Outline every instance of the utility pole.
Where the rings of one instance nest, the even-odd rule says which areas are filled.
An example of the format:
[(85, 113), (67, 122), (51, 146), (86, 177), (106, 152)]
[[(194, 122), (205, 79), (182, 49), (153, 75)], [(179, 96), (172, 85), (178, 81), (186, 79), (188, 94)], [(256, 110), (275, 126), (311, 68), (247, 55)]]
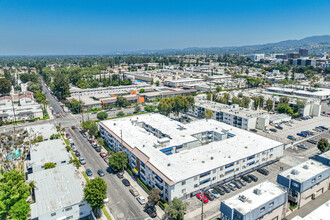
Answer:
[(121, 140), (122, 154), (122, 172), (124, 175), (124, 154), (123, 145), (122, 130), (121, 131)]
[(81, 99), (80, 101), (81, 93), (79, 96), (79, 111), (81, 112), (82, 122), (84, 122), (83, 111), (82, 107), (81, 106)]

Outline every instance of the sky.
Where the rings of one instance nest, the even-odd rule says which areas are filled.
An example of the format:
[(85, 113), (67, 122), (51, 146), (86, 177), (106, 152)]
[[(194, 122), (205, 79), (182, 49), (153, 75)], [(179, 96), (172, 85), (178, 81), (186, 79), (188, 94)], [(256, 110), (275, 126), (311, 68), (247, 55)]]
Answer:
[(94, 55), (128, 51), (164, 49), (178, 49), (190, 47), (215, 47), (249, 45), (268, 43), (291, 39), (299, 39), (310, 36), (330, 34), (329, 18), (330, 6), (330, 0), (217, 0), (213, 1), (209, 0), (198, 1), (174, 0), (153, 1), (145, 0), (134, 1), (126, 0), (36, 0), (0, 0), (0, 55)]

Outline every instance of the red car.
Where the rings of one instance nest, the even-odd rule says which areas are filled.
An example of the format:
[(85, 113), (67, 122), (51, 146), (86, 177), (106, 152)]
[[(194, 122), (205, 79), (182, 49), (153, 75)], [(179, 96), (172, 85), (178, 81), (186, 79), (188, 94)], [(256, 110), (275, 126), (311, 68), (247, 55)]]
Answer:
[(96, 140), (91, 139), (90, 142), (91, 144), (96, 142), (94, 141)]
[(67, 138), (71, 135), (69, 133), (66, 133), (66, 138)]
[(106, 153), (104, 152), (100, 152), (100, 156), (103, 158), (106, 157)]
[(206, 196), (201, 193), (198, 193), (196, 196), (198, 199), (205, 203), (208, 203), (209, 201), (209, 200)]

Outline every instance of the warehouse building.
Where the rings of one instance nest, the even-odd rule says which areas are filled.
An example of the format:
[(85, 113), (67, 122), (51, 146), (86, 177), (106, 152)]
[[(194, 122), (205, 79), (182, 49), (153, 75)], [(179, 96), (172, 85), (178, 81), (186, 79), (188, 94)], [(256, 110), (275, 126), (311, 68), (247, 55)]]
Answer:
[(295, 205), (299, 208), (303, 206), (320, 195), (324, 193), (329, 190), (330, 176), (330, 167), (323, 165), (323, 164), (313, 160), (308, 160), (277, 175), (277, 183), (283, 186), (287, 190), (289, 202), (293, 205)]
[(226, 182), (273, 162), (283, 155), (283, 144), (259, 135), (213, 120), (200, 120), (194, 121), (188, 124), (183, 124), (159, 114), (148, 114), (104, 121), (99, 123), (101, 135), (112, 150), (117, 152), (123, 149), (128, 156), (129, 161), (129, 165), (135, 175), (151, 188), (158, 187), (161, 191), (162, 199), (167, 202), (176, 197), (184, 199), (193, 196), (202, 189), (207, 189)]
[(248, 189), (232, 197), (221, 202), (220, 209), (221, 215), (220, 219), (223, 220), (253, 219), (276, 220), (284, 219), (285, 215), (287, 206), (287, 192), (277, 185), (268, 181), (262, 183)]

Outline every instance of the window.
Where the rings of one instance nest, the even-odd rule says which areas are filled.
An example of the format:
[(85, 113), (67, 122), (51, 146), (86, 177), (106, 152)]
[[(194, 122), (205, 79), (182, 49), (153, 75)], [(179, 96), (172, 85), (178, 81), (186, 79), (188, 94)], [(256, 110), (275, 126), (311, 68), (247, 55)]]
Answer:
[(207, 178), (209, 179), (206, 179), (202, 181), (200, 181), (200, 185), (204, 184), (210, 181), (211, 179), (212, 178)]
[(86, 204), (83, 203), (79, 204), (79, 207), (81, 207), (85, 205)]
[(61, 161), (61, 163), (66, 163), (66, 161)]
[(247, 157), (247, 161), (248, 160), (255, 158), (255, 155), (254, 155)]
[(319, 175), (318, 178), (319, 181), (322, 177), (322, 175)]
[(56, 214), (56, 212), (52, 213), (51, 212), (51, 216), (55, 216)]
[(64, 210), (66, 211), (68, 211), (72, 210), (72, 207), (69, 207)]
[(195, 183), (194, 188), (197, 188), (198, 186), (198, 184), (196, 184)]
[(201, 174), (200, 173), (200, 178), (204, 177), (210, 174), (212, 172), (209, 171)]
[(313, 178), (312, 181), (313, 184), (316, 180), (316, 178)]
[(216, 178), (217, 177), (213, 177), (212, 180), (215, 180)]
[(186, 181), (182, 181), (182, 185), (185, 185), (186, 183)]
[(234, 166), (234, 163), (229, 164), (225, 165), (225, 168), (230, 168), (228, 167)]
[(265, 207), (261, 207), (263, 208), (260, 208), (260, 212), (264, 212), (265, 211)]
[(274, 202), (270, 202), (272, 203), (269, 203), (269, 207), (273, 207), (274, 206)]

